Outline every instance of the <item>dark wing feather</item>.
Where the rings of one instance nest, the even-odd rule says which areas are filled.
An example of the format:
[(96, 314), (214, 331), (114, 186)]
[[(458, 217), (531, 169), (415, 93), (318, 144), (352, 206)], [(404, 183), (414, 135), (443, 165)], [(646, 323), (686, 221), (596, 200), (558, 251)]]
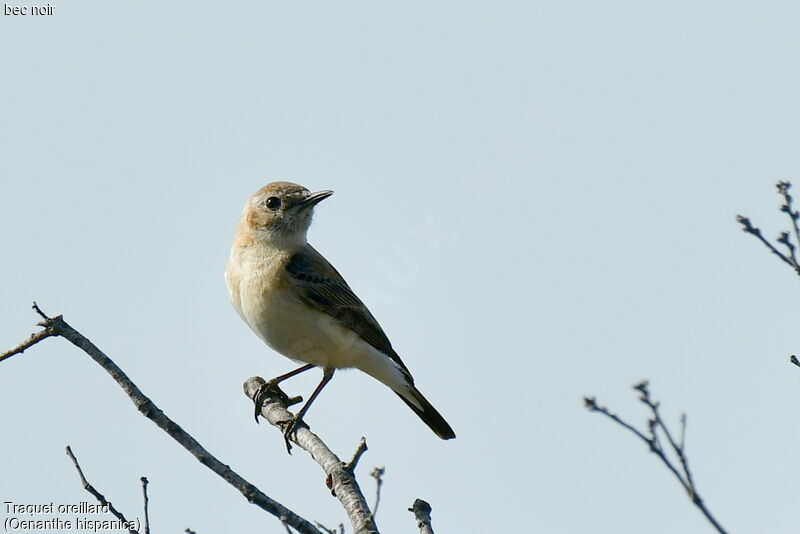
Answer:
[(392, 347), (390, 341), (368, 309), (353, 292), (345, 281), (332, 265), (310, 245), (306, 246), (291, 257), (285, 268), (289, 280), (298, 290), (301, 300), (313, 308), (334, 318), (347, 328), (359, 335), (363, 340), (395, 361), (408, 375), (409, 381), (413, 384), (408, 370)]

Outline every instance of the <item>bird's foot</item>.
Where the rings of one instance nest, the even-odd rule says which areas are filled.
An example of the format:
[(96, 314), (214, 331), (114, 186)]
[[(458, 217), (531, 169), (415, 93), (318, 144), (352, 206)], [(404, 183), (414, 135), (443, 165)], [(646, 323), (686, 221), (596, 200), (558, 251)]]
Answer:
[(307, 424), (303, 419), (302, 415), (298, 414), (299, 415), (295, 415), (290, 419), (281, 425), (285, 425), (283, 433), (284, 439), (288, 453), (291, 454), (291, 445), (290, 440), (292, 436), (298, 428), (302, 425), (309, 429)]
[(279, 381), (273, 379), (262, 384), (254, 395), (254, 416), (257, 423), (263, 407), (269, 400), (274, 399), (279, 400), (286, 408), (302, 401), (302, 396), (290, 397), (279, 388)]

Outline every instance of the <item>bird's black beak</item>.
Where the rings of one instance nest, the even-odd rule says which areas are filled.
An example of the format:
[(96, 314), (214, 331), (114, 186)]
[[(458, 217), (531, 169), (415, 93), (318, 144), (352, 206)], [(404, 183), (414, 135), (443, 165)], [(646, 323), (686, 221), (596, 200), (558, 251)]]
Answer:
[(302, 201), (296, 205), (304, 209), (313, 207), (314, 206), (323, 200), (333, 195), (333, 191), (329, 190), (325, 190), (312, 193)]

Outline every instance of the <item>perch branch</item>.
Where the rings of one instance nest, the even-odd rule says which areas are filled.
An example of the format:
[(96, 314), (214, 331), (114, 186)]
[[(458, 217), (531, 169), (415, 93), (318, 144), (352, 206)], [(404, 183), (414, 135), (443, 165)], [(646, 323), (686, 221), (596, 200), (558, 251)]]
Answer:
[(52, 318), (45, 315), (34, 302), (34, 309), (44, 320), (38, 324), (45, 330), (33, 336), (30, 340), (3, 354), (12, 355), (47, 337), (57, 336), (62, 337), (80, 349), (106, 370), (129, 397), (140, 412), (168, 434), (203, 464), (238, 490), (250, 502), (291, 526), (302, 534), (320, 534), (314, 525), (271, 498), (235, 472), (205, 449), (202, 445), (162, 411), (140, 390), (116, 364), (88, 339), (73, 328), (60, 316)]
[[(66, 446), (66, 453), (73, 463), (79, 475), (83, 488), (89, 493), (97, 499), (102, 506), (107, 506), (109, 511), (118, 519), (128, 525), (132, 523), (126, 519), (124, 515), (120, 512), (98, 491), (94, 487), (85, 477), (83, 472), (76, 457), (73, 453), (70, 446)], [(129, 534), (138, 534), (136, 530), (132, 529), (128, 529)]]
[[(378, 529), (350, 465), (357, 462), (363, 452), (360, 444), (351, 464), (346, 464), (339, 459), (318, 436), (310, 431), (307, 425), (300, 424), (291, 436), (291, 441), (304, 450), (321, 466), (326, 475), (326, 482), (333, 495), (340, 501), (346, 512), (356, 534), (378, 534)], [(261, 403), (261, 416), (282, 432), (285, 425), (292, 421), (293, 415), (286, 409), (285, 402), (288, 396), (275, 386), (265, 393), (262, 387), (266, 382), (262, 377), (252, 377), (243, 383), (244, 393), (255, 402), (257, 398)], [(362, 449), (367, 450), (365, 441)]]
[[(652, 400), (647, 380), (633, 386), (640, 394), (639, 400), (651, 410), (651, 416), (648, 421), (648, 429), (647, 434), (626, 422), (603, 406), (599, 405), (594, 397), (584, 397), (584, 404), (590, 411), (599, 413), (607, 417), (632, 433), (647, 444), (650, 451), (655, 454), (678, 480), (684, 488), (693, 504), (697, 507), (720, 534), (727, 534), (708, 509), (697, 491), (688, 463), (688, 459), (685, 453), (685, 433), (686, 419), (684, 414), (681, 419), (682, 428), (680, 442), (676, 441), (661, 417), (658, 402)], [(677, 456), (680, 463), (676, 465), (670, 457), (668, 450), (665, 450), (659, 437), (659, 431), (663, 434), (673, 453)]]
[(413, 504), (408, 510), (414, 514), (420, 534), (434, 534), (434, 533), (431, 521), (431, 506), (425, 501), (421, 499), (416, 499)]

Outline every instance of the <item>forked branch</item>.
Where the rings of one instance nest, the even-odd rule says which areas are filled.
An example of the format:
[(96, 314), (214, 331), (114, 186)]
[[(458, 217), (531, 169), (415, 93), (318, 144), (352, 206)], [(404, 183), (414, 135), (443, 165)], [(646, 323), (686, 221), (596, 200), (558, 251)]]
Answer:
[[(648, 407), (651, 413), (647, 426), (647, 431), (641, 430), (623, 420), (607, 408), (598, 404), (594, 397), (584, 397), (584, 404), (590, 411), (602, 414), (632, 433), (646, 444), (651, 452), (655, 454), (683, 486), (693, 504), (697, 507), (720, 534), (728, 534), (710, 512), (698, 492), (688, 464), (688, 458), (685, 452), (685, 438), (686, 418), (685, 413), (681, 418), (681, 431), (680, 438), (676, 439), (661, 417), (659, 409), (659, 403), (651, 399), (648, 382), (644, 381), (634, 386), (634, 389), (640, 393), (639, 400)], [(665, 449), (662, 437), (666, 440), (667, 449)], [(677, 458), (676, 463), (671, 455)]]
[(50, 318), (34, 303), (34, 310), (44, 319), (38, 324), (45, 329), (33, 335), (29, 339), (0, 355), (0, 361), (22, 352), (47, 337), (62, 337), (80, 349), (106, 370), (129, 397), (139, 411), (180, 444), (203, 464), (238, 490), (249, 501), (290, 526), (302, 534), (320, 534), (319, 530), (311, 523), (268, 496), (210, 453), (194, 438), (169, 417), (129, 379), (122, 369), (89, 340), (69, 325), (61, 316)]
[(136, 523), (127, 519), (123, 514), (116, 509), (112, 503), (107, 500), (105, 496), (98, 491), (86, 478), (80, 465), (76, 457), (73, 453), (70, 446), (66, 446), (65, 450), (67, 455), (71, 460), (78, 473), (83, 488), (89, 493), (97, 499), (101, 506), (108, 507), (108, 511), (116, 517), (124, 526), (123, 528), (127, 529), (130, 534), (138, 534), (137, 530), (132, 528)]
[[(362, 454), (367, 450), (366, 441), (362, 438), (351, 461), (346, 464), (335, 454), (328, 447), (318, 436), (309, 430), (308, 426), (302, 422), (290, 436), (291, 441), (304, 450), (317, 462), (326, 474), (326, 483), (332, 494), (339, 500), (346, 512), (356, 534), (377, 534), (378, 530), (363, 494), (355, 478), (354, 469)], [(288, 397), (276, 384), (265, 393), (264, 388), (266, 381), (262, 377), (252, 377), (243, 384), (244, 393), (253, 401), (261, 403), (260, 415), (283, 433), (285, 426), (293, 419), (293, 415), (285, 408)]]
[[(800, 217), (800, 211), (794, 209), (793, 198), (790, 194), (791, 183), (787, 181), (781, 181), (776, 184), (777, 191), (783, 198), (783, 203), (780, 208), (781, 212), (786, 213), (791, 222), (792, 230), (782, 231), (776, 239), (777, 243), (785, 248), (787, 252), (782, 252), (768, 240), (764, 237), (760, 229), (752, 224), (749, 218), (738, 214), (736, 219), (742, 226), (743, 231), (754, 236), (773, 254), (793, 269), (800, 276), (800, 263), (798, 263), (797, 248), (800, 243), (800, 229), (798, 221)], [(793, 243), (790, 235), (792, 231), (797, 244)]]

